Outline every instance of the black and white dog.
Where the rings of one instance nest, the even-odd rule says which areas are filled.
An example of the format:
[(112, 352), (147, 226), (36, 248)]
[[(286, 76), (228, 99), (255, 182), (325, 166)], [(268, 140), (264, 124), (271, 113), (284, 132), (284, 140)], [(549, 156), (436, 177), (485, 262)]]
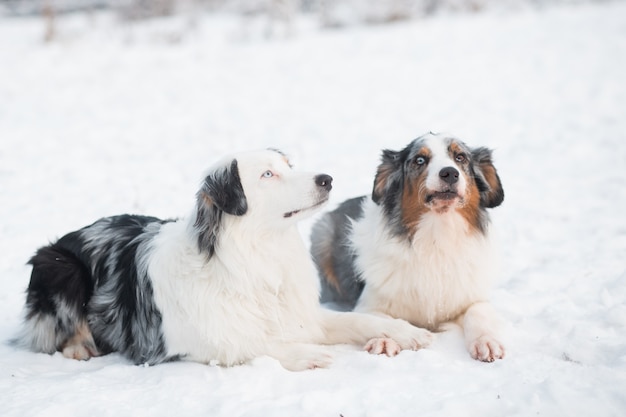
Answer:
[(294, 172), (285, 155), (277, 151), (267, 150), (239, 154), (221, 161), (208, 171), (198, 193), (194, 209), (187, 219), (174, 221), (134, 215), (124, 215), (100, 219), (91, 225), (66, 235), (37, 252), (30, 261), (33, 267), (27, 294), (25, 325), (17, 343), (35, 351), (50, 353), (60, 351), (68, 358), (84, 359), (116, 351), (136, 363), (154, 364), (175, 359), (230, 365), (239, 364), (263, 355), (274, 357), (287, 369), (296, 370), (327, 366), (332, 358), (326, 345), (344, 343), (361, 344), (374, 353), (386, 352), (388, 336), (407, 349), (417, 349), (430, 343), (431, 334), (406, 322), (356, 313), (339, 313), (322, 309), (318, 303), (319, 287), (313, 264), (296, 227), (297, 221), (312, 213), (328, 200), (332, 179), (329, 175)]
[(500, 205), (505, 195), (489, 150), (485, 148), (470, 148), (458, 139), (446, 135), (428, 134), (413, 141), (401, 151), (385, 150), (375, 178), (371, 199), (364, 197), (348, 200), (319, 220), (312, 232), (312, 252), (322, 279), (322, 301), (339, 303), (363, 312), (378, 313), (407, 320), (412, 324), (435, 331), (441, 329), (444, 324), (454, 321), (463, 327), (467, 347), (472, 357), (486, 362), (504, 357), (504, 350), (497, 332), (497, 319), (488, 299), (494, 264), (489, 235), (489, 217), (486, 209)]

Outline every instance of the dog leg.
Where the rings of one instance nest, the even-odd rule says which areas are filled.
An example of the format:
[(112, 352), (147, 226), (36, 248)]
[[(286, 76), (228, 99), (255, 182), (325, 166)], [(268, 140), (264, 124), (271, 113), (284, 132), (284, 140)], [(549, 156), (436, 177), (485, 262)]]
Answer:
[(300, 371), (318, 368), (327, 368), (332, 362), (333, 358), (330, 350), (325, 347), (319, 345), (303, 343), (288, 343), (271, 347), (268, 355), (278, 360), (285, 369), (292, 371)]
[(489, 302), (480, 302), (470, 306), (460, 320), (462, 324), (464, 332), (466, 346), (472, 358), (486, 362), (491, 362), (505, 357), (505, 350), (503, 345), (498, 339), (498, 328), (500, 324), (495, 311)]
[(432, 341), (434, 337), (428, 330), (416, 327), (404, 320), (371, 314), (354, 312), (339, 312), (324, 310), (323, 324), (327, 340), (323, 343), (336, 344), (361, 344), (365, 346), (365, 350), (375, 354), (385, 353), (389, 356), (394, 356), (402, 350), (416, 350), (428, 346)]

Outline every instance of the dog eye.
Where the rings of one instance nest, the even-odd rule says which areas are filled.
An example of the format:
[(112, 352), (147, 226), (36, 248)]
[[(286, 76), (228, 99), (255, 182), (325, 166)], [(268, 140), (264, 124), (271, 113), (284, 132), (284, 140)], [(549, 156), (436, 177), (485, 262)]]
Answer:
[(274, 176), (273, 172), (269, 170), (266, 171), (262, 174), (262, 178), (270, 178)]
[(426, 158), (421, 156), (419, 156), (415, 158), (415, 163), (418, 165), (424, 165), (426, 162)]
[(456, 155), (455, 160), (459, 163), (464, 163), (467, 159), (466, 155), (461, 153), (461, 154)]

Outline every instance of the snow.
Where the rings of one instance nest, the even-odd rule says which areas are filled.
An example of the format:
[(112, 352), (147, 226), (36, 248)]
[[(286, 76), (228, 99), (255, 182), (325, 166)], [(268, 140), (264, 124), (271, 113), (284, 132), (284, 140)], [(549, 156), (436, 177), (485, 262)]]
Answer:
[[(320, 31), (305, 17), (297, 20), (295, 37), (266, 39), (260, 36), (262, 22), (245, 29), (241, 20), (227, 16), (203, 17), (194, 30), (181, 30), (187, 22), (181, 17), (123, 26), (107, 14), (77, 15), (59, 18), (59, 39), (44, 45), (42, 23), (34, 18), (0, 19), (0, 333), (0, 415), (5, 416), (301, 416), (620, 416), (626, 414), (626, 45), (626, 3), (614, 2), (511, 13), (492, 12), (478, 15), (445, 15), (400, 24)], [(103, 216), (128, 212), (170, 217), (187, 215), (203, 170), (224, 154), (249, 148), (278, 147), (293, 156), (297, 168), (330, 173), (336, 180), (329, 209), (349, 197), (369, 193), (381, 148), (399, 148), (427, 130), (453, 132), (471, 145), (492, 147), (506, 195), (504, 205), (491, 212), (501, 254), (501, 274), (491, 300), (507, 323), (507, 358), (488, 365), (471, 360), (458, 333), (440, 334), (433, 347), (392, 358), (370, 355), (355, 348), (338, 347), (332, 367), (293, 374), (268, 357), (232, 369), (181, 362), (148, 367), (134, 366), (116, 354), (81, 362), (19, 350), (6, 343), (18, 330), (30, 269), (24, 264), (38, 246)], [(312, 220), (301, 225), (306, 240)]]

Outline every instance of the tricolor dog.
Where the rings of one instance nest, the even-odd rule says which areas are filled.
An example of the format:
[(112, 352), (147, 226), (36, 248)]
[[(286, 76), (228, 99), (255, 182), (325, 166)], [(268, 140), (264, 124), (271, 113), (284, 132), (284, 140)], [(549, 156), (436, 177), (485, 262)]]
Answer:
[(434, 331), (441, 330), (448, 322), (455, 322), (462, 326), (467, 348), (473, 358), (487, 362), (504, 357), (504, 348), (498, 334), (498, 319), (488, 300), (494, 262), (489, 234), (489, 218), (487, 210), (502, 204), (504, 192), (489, 149), (483, 147), (471, 148), (454, 137), (430, 133), (417, 139), (400, 151), (385, 150), (375, 178), (371, 198), (361, 197), (346, 201), (335, 210), (324, 215), (312, 229), (312, 250), (322, 281), (322, 302), (335, 302), (362, 312), (374, 313), (404, 319), (415, 325)]
[(286, 369), (297, 370), (328, 366), (332, 359), (327, 345), (349, 343), (363, 346), (375, 353), (386, 352), (387, 338), (393, 338), (403, 349), (417, 349), (428, 344), (433, 336), (428, 331), (413, 326), (403, 320), (384, 318), (354, 312), (342, 313), (323, 309), (319, 303), (319, 285), (313, 263), (296, 227), (297, 222), (315, 212), (328, 200), (332, 179), (329, 175), (295, 172), (284, 155), (274, 149), (239, 154), (223, 159), (210, 169), (204, 177), (191, 214), (184, 220), (167, 220), (135, 215), (123, 215), (101, 219), (38, 250), (29, 262), (33, 267), (27, 294), (24, 328), (16, 342), (36, 352), (53, 353), (60, 350), (68, 358), (85, 359), (116, 351), (137, 364), (154, 364), (177, 359), (206, 363), (215, 362), (225, 366), (239, 364), (264, 355), (276, 358)]

